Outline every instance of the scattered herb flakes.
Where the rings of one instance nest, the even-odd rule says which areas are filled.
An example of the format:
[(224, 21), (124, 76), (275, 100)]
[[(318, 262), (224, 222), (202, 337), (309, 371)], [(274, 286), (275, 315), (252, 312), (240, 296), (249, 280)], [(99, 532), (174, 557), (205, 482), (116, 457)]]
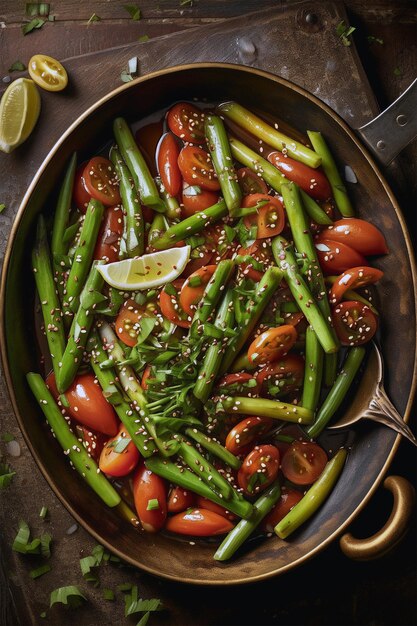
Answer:
[(44, 520), (45, 520), (48, 514), (48, 508), (46, 506), (42, 506), (42, 507), (39, 513), (39, 517)]
[(0, 489), (3, 489), (9, 486), (12, 481), (13, 477), (16, 473), (17, 472), (12, 471), (9, 465), (2, 463), (0, 463)]
[(87, 23), (88, 24), (95, 22), (101, 21), (101, 18), (95, 13), (93, 13), (89, 19)]
[(45, 564), (35, 569), (30, 571), (30, 575), (32, 579), (34, 579), (38, 578), (51, 570), (51, 566), (49, 564)]
[(77, 608), (82, 605), (83, 601), (87, 601), (87, 599), (82, 593), (77, 586), (72, 585), (58, 588), (52, 591), (50, 595), (50, 608), (55, 604), (59, 603), (64, 605), (69, 608), (73, 609)]
[(45, 611), (44, 610), (41, 614), (40, 612), (40, 616), (42, 619), (46, 618), (47, 615)]
[[(5, 433), (1, 436), (1, 440), (6, 443), (13, 441), (15, 438), (13, 434), (9, 433)], [(2, 206), (4, 207), (6, 205), (0, 205), (0, 211)]]
[(6, 206), (4, 203), (1, 203), (0, 206), (0, 213), (1, 213), (5, 210)]
[(145, 509), (149, 511), (154, 510), (159, 510), (160, 506), (159, 507), (159, 502), (157, 498), (152, 498), (154, 499), (149, 499), (148, 502), (147, 509)]
[(41, 550), (41, 541), (38, 537), (30, 541), (30, 530), (28, 524), (24, 521), (19, 521), (19, 529), (17, 534), (14, 540), (12, 545), (12, 549), (17, 552), (24, 554), (40, 554)]
[(193, 5), (193, 0), (180, 0), (180, 6), (188, 6), (192, 7)]
[(141, 18), (141, 11), (139, 7), (135, 5), (123, 5), (125, 10), (128, 12), (131, 17), (132, 21), (139, 21)]
[(394, 75), (399, 77), (402, 76), (402, 72), (400, 68), (396, 67), (394, 70)]
[(343, 20), (336, 26), (336, 31), (344, 46), (351, 46), (351, 41), (349, 38), (353, 33), (356, 29), (356, 28), (351, 26), (347, 26)]
[(33, 31), (33, 30), (41, 28), (44, 24), (46, 20), (39, 17), (37, 17), (26, 23), (22, 25), (22, 31), (23, 35), (26, 35)]
[(125, 594), (125, 615), (126, 617), (133, 614), (140, 613), (152, 612), (157, 611), (162, 609), (162, 602), (158, 599), (151, 599), (145, 600), (138, 598), (138, 589), (137, 585), (131, 585), (130, 593)]
[(41, 553), (44, 558), (49, 558), (51, 555), (51, 550), (50, 548), (52, 540), (52, 536), (48, 533), (43, 533), (40, 538)]
[(30, 3), (26, 3), (26, 7), (25, 12), (27, 16), (32, 17), (36, 16), (47, 17), (49, 16), (50, 7), (50, 3), (41, 3), (34, 2)]
[(367, 37), (368, 43), (372, 44), (373, 43), (377, 43), (381, 45), (385, 44), (384, 43), (383, 39), (376, 37), (372, 35), (368, 35)]
[(143, 35), (138, 38), (138, 42), (145, 42), (149, 40), (149, 36), (146, 34)]
[(114, 601), (115, 600), (115, 596), (114, 592), (111, 589), (105, 588), (103, 590), (103, 596), (104, 600), (110, 601)]
[(20, 61), (15, 61), (10, 67), (8, 70), (8, 72), (20, 71), (24, 71), (27, 69), (25, 65)]
[(121, 73), (120, 77), (122, 81), (122, 82), (126, 83), (132, 81), (133, 79), (133, 77), (129, 74), (127, 70), (123, 70)]

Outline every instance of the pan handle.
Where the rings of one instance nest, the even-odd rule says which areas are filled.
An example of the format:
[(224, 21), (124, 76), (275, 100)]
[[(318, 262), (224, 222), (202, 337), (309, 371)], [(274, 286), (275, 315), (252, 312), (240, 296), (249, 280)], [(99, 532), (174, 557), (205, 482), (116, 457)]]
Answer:
[(403, 94), (374, 119), (357, 130), (365, 143), (376, 158), (384, 165), (388, 165), (417, 135), (417, 79), (415, 79)]
[(382, 557), (394, 548), (402, 540), (408, 529), (410, 518), (414, 508), (415, 494), (415, 490), (412, 484), (406, 479), (400, 476), (390, 476), (385, 479), (383, 484), (384, 488), (391, 492), (394, 498), (392, 511), (390, 516), (385, 525), (376, 533), (370, 537), (365, 539), (358, 539), (354, 537), (349, 533), (344, 534), (340, 539), (339, 544), (342, 551), (348, 558), (358, 561), (364, 561), (373, 560)]

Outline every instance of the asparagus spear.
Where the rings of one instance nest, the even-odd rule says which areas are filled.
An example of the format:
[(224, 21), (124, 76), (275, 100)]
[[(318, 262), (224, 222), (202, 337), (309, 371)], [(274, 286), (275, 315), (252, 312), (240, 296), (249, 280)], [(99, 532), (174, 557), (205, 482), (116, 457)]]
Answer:
[(51, 394), (42, 378), (38, 373), (27, 373), (27, 381), (47, 420), (57, 440), (77, 471), (95, 492), (108, 506), (113, 507), (117, 506), (122, 500), (111, 484), (100, 471), (94, 459), (89, 456), (85, 448), (81, 445), (76, 437), (70, 429), (66, 420)]
[(221, 460), (227, 465), (234, 469), (238, 470), (241, 465), (241, 460), (233, 454), (218, 442), (214, 439), (203, 433), (196, 428), (185, 428), (185, 434), (196, 441), (212, 455), (215, 456)]
[(143, 254), (144, 250), (144, 224), (140, 202), (135, 186), (131, 183), (130, 173), (122, 158), (121, 154), (117, 148), (113, 147), (110, 152), (110, 157), (115, 167), (116, 173), (119, 179), (119, 185), (122, 203), (125, 213), (125, 225), (123, 237), (126, 251), (128, 257), (139, 256)]
[(302, 162), (311, 167), (316, 168), (321, 164), (321, 157), (311, 149), (278, 131), (263, 120), (236, 102), (227, 102), (217, 106), (217, 111), (221, 114), (231, 119), (246, 130), (271, 146), (281, 151), (285, 149), (287, 154), (294, 159)]
[(71, 158), (68, 166), (65, 175), (59, 194), (54, 216), (51, 245), (51, 249), (54, 265), (59, 272), (63, 269), (60, 264), (63, 256), (67, 254), (67, 246), (65, 240), (65, 232), (68, 224), (73, 188), (77, 159), (76, 153), (74, 153)]
[(212, 276), (207, 284), (201, 300), (199, 303), (193, 318), (193, 325), (205, 324), (211, 317), (215, 308), (221, 297), (226, 284), (227, 284), (235, 268), (234, 262), (226, 258), (218, 264)]
[(181, 209), (176, 197), (170, 196), (164, 187), (159, 176), (154, 180), (156, 180), (160, 194), (163, 199), (166, 206), (166, 216), (170, 219), (174, 220), (180, 218), (181, 214)]
[(233, 490), (231, 486), (227, 481), (214, 467), (209, 461), (204, 457), (188, 442), (184, 440), (180, 444), (178, 450), (178, 454), (190, 469), (205, 482), (223, 498), (229, 501), (233, 494)]
[(205, 132), (208, 146), (216, 173), (219, 181), (223, 197), (228, 208), (230, 215), (233, 216), (235, 212), (241, 205), (242, 193), (238, 181), (236, 172), (234, 166), (227, 134), (222, 121), (220, 117), (213, 115), (208, 115), (205, 119)]
[(58, 374), (65, 348), (65, 337), (63, 325), (63, 318), (59, 300), (56, 290), (56, 286), (54, 281), (48, 247), (46, 228), (43, 216), (40, 216), (38, 221), (36, 235), (35, 245), (32, 252), (32, 265), (38, 294), (41, 306), (46, 336), (55, 376)]
[(305, 365), (303, 391), (301, 401), (301, 405), (309, 409), (314, 413), (319, 403), (323, 369), (323, 361), (324, 353), (316, 334), (310, 325), (306, 331)]
[(254, 415), (262, 417), (268, 417), (279, 420), (301, 424), (310, 424), (313, 420), (313, 415), (312, 411), (300, 405), (295, 405), (278, 401), (261, 398), (253, 398), (242, 396), (235, 396), (233, 397), (226, 397), (221, 403), (224, 411), (229, 414), (238, 415)]

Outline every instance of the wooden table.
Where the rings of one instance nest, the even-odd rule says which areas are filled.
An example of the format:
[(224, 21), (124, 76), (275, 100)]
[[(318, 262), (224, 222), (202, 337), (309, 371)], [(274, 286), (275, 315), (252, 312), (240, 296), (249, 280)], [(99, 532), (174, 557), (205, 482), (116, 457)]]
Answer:
[[(308, 564), (284, 577), (248, 587), (224, 589), (201, 589), (157, 581), (148, 576), (142, 578), (147, 597), (163, 595), (168, 611), (152, 616), (150, 623), (156, 625), (188, 625), (301, 624), (369, 624), (405, 626), (416, 622), (416, 579), (415, 532), (409, 534), (395, 552), (381, 561), (366, 563), (349, 562), (342, 555), (336, 543)], [(41, 51), (61, 59), (96, 51), (135, 41), (144, 34), (153, 37), (270, 7), (291, 4), (269, 0), (195, 0), (186, 4), (176, 0), (160, 0), (159, 4), (149, 0), (138, 2), (142, 17), (134, 22), (123, 7), (123, 0), (115, 2), (66, 0), (51, 4), (51, 14), (55, 15), (55, 22), (23, 38), (20, 29), (24, 19), (25, 3), (20, 0), (12, 3), (0, 0), (0, 77), (6, 75), (9, 67), (18, 59), (27, 62), (31, 55)], [(355, 26), (354, 40), (370, 83), (382, 108), (392, 102), (410, 83), (417, 73), (416, 34), (416, 4), (411, 1), (401, 0), (397, 2), (350, 0), (345, 3), (351, 25)], [(399, 189), (411, 232), (415, 231), (415, 212), (417, 193), (416, 159), (417, 145), (416, 141), (404, 150), (399, 160), (407, 183)], [(364, 514), (356, 521), (351, 529), (357, 536), (366, 536), (377, 530), (384, 521), (391, 504), (387, 494), (381, 492), (376, 495)], [(402, 442), (389, 473), (403, 475), (414, 481), (415, 452), (407, 442)], [(6, 626), (16, 623), (12, 606), (3, 604), (0, 622)], [(54, 624), (60, 626), (78, 618), (54, 613)], [(44, 594), (48, 586), (41, 577), (38, 584), (39, 595)], [(101, 18), (86, 29), (86, 23), (94, 13)], [(88, 621), (88, 606), (83, 611), (83, 622), (96, 626), (93, 621)], [(391, 570), (397, 573), (394, 581), (390, 574)]]

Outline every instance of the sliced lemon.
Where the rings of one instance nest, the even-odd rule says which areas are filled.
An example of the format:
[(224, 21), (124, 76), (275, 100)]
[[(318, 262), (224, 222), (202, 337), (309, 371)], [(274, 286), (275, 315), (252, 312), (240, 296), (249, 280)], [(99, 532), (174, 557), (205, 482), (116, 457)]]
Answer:
[(40, 111), (41, 101), (39, 92), (34, 82), (30, 79), (22, 78), (18, 78), (10, 84), (4, 93), (0, 103), (0, 150), (7, 153), (11, 152), (28, 138), (32, 131), (37, 121)]
[(42, 54), (38, 54), (31, 57), (28, 64), (28, 70), (31, 77), (40, 87), (48, 91), (61, 91), (68, 85), (68, 76), (66, 70), (60, 62), (52, 57)]
[(189, 260), (191, 250), (191, 246), (184, 246), (155, 252), (138, 257), (98, 266), (97, 268), (107, 283), (115, 288), (123, 290), (143, 290), (160, 286), (173, 281), (184, 271), (185, 267)]

